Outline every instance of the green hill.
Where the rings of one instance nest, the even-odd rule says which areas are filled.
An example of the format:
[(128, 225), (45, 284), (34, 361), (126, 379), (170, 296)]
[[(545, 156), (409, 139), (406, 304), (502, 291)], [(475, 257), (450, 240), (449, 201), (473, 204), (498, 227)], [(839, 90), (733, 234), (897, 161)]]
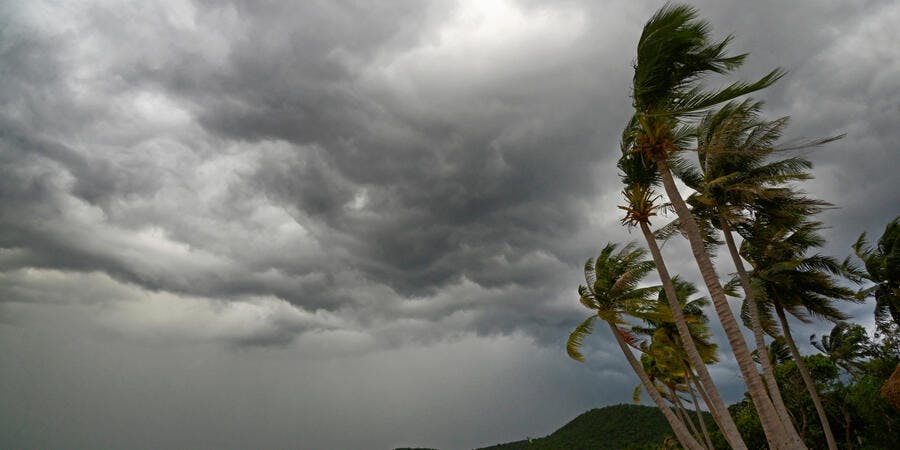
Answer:
[[(548, 436), (530, 441), (525, 440), (485, 447), (477, 450), (598, 450), (611, 449), (620, 450), (627, 449), (634, 450), (655, 449), (668, 437), (674, 434), (660, 411), (656, 408), (646, 406), (621, 404), (587, 411)], [(711, 424), (711, 418), (707, 415), (707, 422)]]

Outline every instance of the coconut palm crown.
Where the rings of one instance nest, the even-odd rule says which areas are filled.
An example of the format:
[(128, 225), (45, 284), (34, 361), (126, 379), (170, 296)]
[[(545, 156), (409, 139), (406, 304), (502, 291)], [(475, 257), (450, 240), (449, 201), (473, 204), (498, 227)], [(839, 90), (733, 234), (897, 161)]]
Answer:
[[(622, 317), (637, 305), (647, 301), (658, 291), (659, 287), (637, 287), (642, 279), (655, 269), (653, 262), (645, 259), (646, 252), (633, 243), (629, 243), (617, 251), (617, 244), (608, 243), (596, 259), (590, 259), (585, 263), (584, 270), (586, 284), (578, 286), (579, 300), (583, 306), (596, 312), (579, 325), (571, 334), (567, 343), (567, 352), (570, 357), (578, 361), (585, 361), (580, 351), (584, 338), (592, 332), (595, 319), (599, 318), (613, 324), (620, 325), (625, 323)], [(636, 338), (626, 330), (621, 330), (621, 335), (631, 344), (635, 343)]]

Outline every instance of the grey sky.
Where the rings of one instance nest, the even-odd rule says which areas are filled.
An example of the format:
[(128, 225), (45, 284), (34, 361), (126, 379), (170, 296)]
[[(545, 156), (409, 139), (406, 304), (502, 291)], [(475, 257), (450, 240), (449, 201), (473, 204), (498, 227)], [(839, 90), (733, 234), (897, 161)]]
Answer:
[[(14, 447), (248, 448), (358, 449), (410, 445), (469, 448), (546, 433), (588, 408), (628, 400), (636, 382), (601, 329), (589, 344), (588, 365), (578, 365), (565, 357), (563, 339), (586, 313), (574, 297), (583, 262), (609, 241), (636, 239), (619, 225), (619, 196), (614, 161), (619, 131), (628, 115), (631, 63), (641, 26), (660, 2), (438, 2), (46, 1), (0, 2), (0, 349), (0, 440)], [(895, 175), (900, 131), (899, 6), (893, 2), (763, 2), (697, 2), (719, 35), (735, 33), (734, 50), (752, 52), (740, 74), (750, 79), (780, 65), (791, 73), (763, 95), (770, 117), (792, 115), (788, 139), (848, 133), (843, 140), (810, 153), (817, 177), (805, 190), (838, 206), (825, 214), (828, 253), (842, 258), (862, 230), (876, 236), (900, 208), (900, 183)], [(743, 392), (735, 365), (727, 359), (712, 370), (733, 401)], [(682, 242), (664, 248), (672, 268), (690, 278), (697, 275)], [(862, 322), (871, 321), (871, 304), (850, 308)]]

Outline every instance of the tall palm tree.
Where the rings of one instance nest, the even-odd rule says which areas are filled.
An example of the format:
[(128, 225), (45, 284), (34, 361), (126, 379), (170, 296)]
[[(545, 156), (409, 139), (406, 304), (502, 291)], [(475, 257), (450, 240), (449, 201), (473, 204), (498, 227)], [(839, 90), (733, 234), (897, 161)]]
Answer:
[(686, 355), (697, 373), (697, 377), (707, 396), (706, 400), (711, 414), (731, 447), (745, 450), (746, 446), (715, 385), (700, 352), (691, 336), (691, 332), (678, 301), (677, 289), (663, 259), (654, 234), (650, 229), (650, 220), (662, 206), (658, 202), (659, 196), (654, 194), (653, 186), (659, 182), (659, 176), (655, 167), (644, 160), (644, 155), (629, 151), (633, 144), (633, 137), (638, 126), (636, 120), (632, 119), (626, 127), (622, 139), (622, 153), (618, 165), (625, 189), (623, 193), (628, 204), (618, 207), (626, 212), (622, 222), (627, 226), (640, 228), (650, 251), (662, 284), (665, 297), (669, 303), (674, 325), (681, 338)]
[[(852, 291), (838, 284), (835, 276), (842, 274), (842, 266), (833, 258), (817, 254), (807, 255), (808, 249), (822, 246), (824, 241), (817, 232), (821, 227), (821, 223), (802, 220), (796, 223), (774, 221), (758, 217), (752, 226), (747, 227), (741, 254), (752, 265), (751, 282), (756, 298), (775, 310), (784, 337), (812, 400), (824, 430), (830, 431), (830, 425), (815, 384), (803, 361), (792, 335), (785, 311), (802, 321), (808, 322), (811, 315), (835, 322), (846, 319), (846, 315), (834, 306), (834, 300), (856, 301)], [(777, 211), (779, 206), (770, 203), (767, 210), (772, 217), (778, 217)], [(780, 208), (790, 208), (789, 204)], [(787, 214), (779, 217), (791, 217)]]
[(677, 188), (668, 164), (669, 157), (679, 150), (678, 128), (683, 120), (716, 105), (769, 86), (783, 76), (780, 70), (773, 71), (754, 83), (738, 82), (718, 91), (705, 92), (698, 82), (708, 72), (724, 74), (740, 66), (747, 55), (727, 55), (725, 51), (731, 37), (715, 44), (709, 41), (709, 24), (697, 19), (696, 10), (690, 7), (666, 5), (648, 21), (639, 40), (635, 65), (632, 96), (636, 119), (640, 126), (640, 134), (636, 137), (634, 151), (639, 152), (655, 164), (668, 197), (681, 223), (682, 230), (690, 242), (693, 255), (697, 263), (752, 399), (756, 407), (769, 444), (774, 448), (800, 448), (786, 429), (792, 425), (780, 419), (757, 372), (737, 321), (730, 309), (724, 291), (705, 247), (702, 234)]
[[(747, 272), (736, 245), (733, 230), (751, 221), (752, 208), (762, 199), (780, 199), (791, 194), (791, 190), (784, 187), (785, 183), (812, 178), (807, 171), (812, 166), (808, 160), (798, 157), (771, 159), (777, 151), (811, 147), (834, 141), (842, 136), (800, 142), (789, 148), (776, 148), (776, 144), (788, 122), (786, 117), (771, 121), (762, 120), (759, 114), (761, 103), (748, 99), (742, 102), (730, 102), (718, 110), (708, 112), (697, 125), (695, 133), (697, 142), (696, 153), (698, 160), (697, 168), (683, 161), (676, 155), (673, 159), (672, 170), (695, 192), (687, 199), (694, 217), (701, 229), (708, 230), (717, 229), (721, 231), (744, 293), (743, 318), (746, 324), (753, 332), (755, 343), (767, 388), (774, 407), (783, 422), (790, 423), (790, 417), (776, 382), (773, 367), (766, 352), (764, 318), (760, 313)], [(798, 443), (803, 442), (794, 427), (786, 427), (791, 439)], [(836, 442), (830, 432), (826, 430), (830, 450), (837, 450)]]
[(630, 309), (631, 305), (647, 301), (658, 289), (654, 287), (637, 287), (642, 279), (654, 269), (653, 263), (644, 259), (646, 251), (630, 243), (616, 253), (617, 244), (607, 244), (595, 260), (588, 260), (584, 268), (586, 284), (578, 287), (581, 304), (595, 312), (571, 332), (567, 345), (567, 351), (570, 357), (578, 361), (585, 361), (580, 349), (585, 337), (592, 332), (596, 319), (600, 319), (606, 322), (624, 355), (652, 399), (663, 413), (683, 447), (693, 450), (699, 450), (703, 448), (670, 409), (646, 373), (629, 346), (634, 344), (636, 338), (633, 334), (619, 327), (626, 324), (621, 315)]

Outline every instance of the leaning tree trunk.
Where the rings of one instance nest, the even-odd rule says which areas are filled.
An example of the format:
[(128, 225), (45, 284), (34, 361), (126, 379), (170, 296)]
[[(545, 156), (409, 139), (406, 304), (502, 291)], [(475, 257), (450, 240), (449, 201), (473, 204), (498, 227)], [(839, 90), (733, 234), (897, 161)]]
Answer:
[(666, 386), (672, 399), (671, 401), (675, 406), (684, 423), (688, 424), (689, 430), (699, 443), (701, 439), (701, 434), (691, 419), (686, 409), (680, 400), (674, 387), (667, 384)]
[[(824, 429), (830, 431), (830, 426), (820, 397), (814, 382), (800, 354), (791, 334), (788, 322), (782, 306), (776, 299), (773, 299), (774, 306), (782, 328), (783, 335), (792, 355), (816, 410)], [(829, 441), (828, 445), (832, 446), (832, 441)], [(834, 439), (831, 433), (831, 439)]]
[(665, 403), (663, 399), (622, 337), (617, 327), (612, 322), (607, 322), (616, 340), (632, 368), (637, 375), (653, 401), (654, 401), (665, 417), (682, 446), (690, 450), (704, 450), (702, 446), (693, 438), (685, 426), (674, 414)]
[(713, 303), (715, 309), (747, 386), (748, 391), (760, 417), (760, 421), (770, 447), (777, 449), (806, 448), (795, 444), (788, 437), (787, 427), (792, 425), (783, 423), (776, 412), (757, 371), (737, 321), (729, 306), (723, 289), (704, 245), (698, 226), (678, 190), (665, 158), (657, 158), (656, 164), (668, 197), (675, 210), (684, 233), (688, 239), (694, 256)]
[(696, 397), (694, 394), (689, 382), (687, 384), (687, 389), (689, 390), (694, 403), (692, 403), (695, 409), (695, 414), (699, 422), (699, 426), (702, 431), (698, 430), (690, 416), (688, 411), (678, 397), (677, 390), (670, 387), (671, 394), (674, 398), (677, 405), (682, 410), (686, 420), (690, 427), (694, 436), (699, 442), (703, 442), (707, 449), (711, 450), (715, 450), (703, 421), (702, 414), (696, 402)]
[(673, 283), (661, 254), (655, 238), (646, 222), (641, 222), (640, 227), (647, 243), (661, 280), (668, 303), (672, 312), (675, 324), (685, 350), (691, 364), (697, 372), (699, 378), (711, 401), (708, 405), (710, 411), (729, 445), (733, 448), (742, 450), (747, 448), (715, 385), (699, 352), (690, 333)]
[[(711, 440), (706, 424), (705, 419), (702, 414), (692, 383), (692, 379), (690, 375), (686, 374), (685, 379), (688, 390), (691, 396), (692, 403), (706, 444), (710, 450), (714, 450), (714, 446)], [(686, 370), (690, 370), (689, 368), (685, 368)]]
[[(749, 311), (751, 325), (767, 389), (774, 407), (786, 429), (788, 436), (793, 442), (795, 446), (804, 446), (803, 440), (794, 427), (780, 392), (765, 342), (763, 329), (759, 315), (758, 305), (753, 291), (750, 285), (750, 279), (737, 248), (727, 219), (720, 212), (719, 221), (728, 249), (739, 276)], [(829, 426), (825, 420), (824, 427), (829, 450), (838, 450)]]
[[(711, 403), (699, 380), (692, 370), (691, 370), (689, 362), (682, 360), (682, 364), (686, 371), (689, 387), (693, 382), (693, 385), (696, 389), (699, 395), (708, 408)], [(705, 421), (701, 422), (701, 426), (706, 433), (706, 428)], [(706, 439), (711, 447), (713, 445), (707, 433)], [(699, 406), (698, 408), (698, 415), (699, 413)], [(714, 421), (715, 417), (713, 417)], [(695, 404), (696, 406), (696, 399)]]

